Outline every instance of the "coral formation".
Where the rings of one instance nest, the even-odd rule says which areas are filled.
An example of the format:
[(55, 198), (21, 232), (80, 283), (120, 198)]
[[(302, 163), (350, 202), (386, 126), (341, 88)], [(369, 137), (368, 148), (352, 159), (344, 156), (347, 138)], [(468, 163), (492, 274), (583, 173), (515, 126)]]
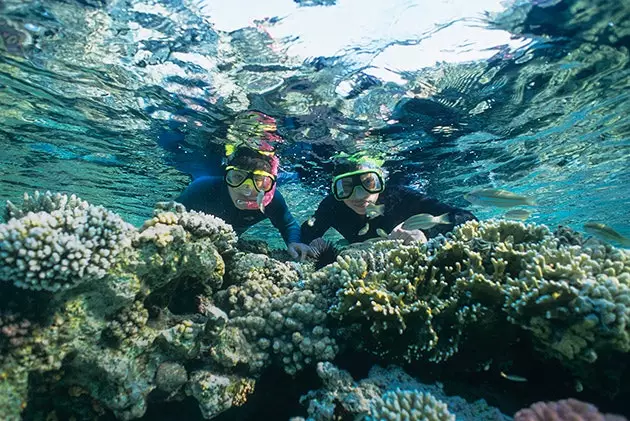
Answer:
[[(379, 355), (396, 353), (409, 361), (425, 356), (434, 361), (444, 361), (459, 351), (463, 333), (488, 320), (502, 320), (531, 333), (538, 349), (563, 361), (579, 360), (587, 363), (595, 361), (599, 349), (626, 352), (630, 349), (628, 326), (630, 318), (630, 253), (598, 242), (588, 246), (570, 245), (565, 229), (560, 237), (553, 234), (544, 226), (507, 221), (471, 221), (455, 228), (452, 234), (432, 240), (425, 245), (404, 246), (390, 241), (383, 241), (362, 249), (344, 252), (337, 262), (314, 274), (311, 279), (312, 288), (331, 300), (331, 315), (345, 322), (357, 323), (370, 330), (370, 336), (377, 344), (365, 344)], [(394, 342), (403, 348), (398, 350), (387, 343)]]
[(595, 406), (575, 399), (568, 399), (555, 402), (538, 402), (525, 409), (518, 411), (514, 417), (514, 421), (628, 421), (625, 417), (617, 415), (607, 414), (600, 413)]
[(125, 222), (117, 215), (99, 206), (94, 206), (74, 196), (47, 193), (43, 195), (25, 196), (23, 206), (19, 208), (9, 202), (6, 215), (11, 217), (6, 224), (0, 225), (0, 282), (11, 282), (20, 287), (29, 289), (55, 291), (75, 286), (82, 282), (103, 278), (123, 258), (130, 248), (134, 228)]
[(424, 385), (405, 373), (401, 368), (393, 366), (386, 369), (376, 366), (371, 369), (368, 378), (355, 382), (349, 373), (336, 367), (331, 363), (318, 363), (317, 372), (325, 385), (322, 389), (310, 392), (301, 398), (300, 402), (308, 407), (308, 421), (327, 421), (337, 419), (338, 414), (344, 414), (349, 419), (388, 420), (445, 420), (504, 421), (509, 419), (498, 410), (489, 406), (482, 400), (470, 403), (460, 397), (446, 395), (443, 391), (441, 385)]
[(113, 346), (119, 346), (130, 342), (136, 340), (143, 330), (148, 320), (148, 312), (144, 307), (142, 301), (136, 301), (128, 308), (123, 309), (108, 325), (103, 332), (103, 337), (107, 340), (111, 341)]
[[(252, 373), (259, 371), (269, 363), (270, 359), (278, 361), (288, 374), (294, 374), (305, 366), (320, 360), (329, 360), (335, 357), (337, 346), (329, 329), (325, 327), (327, 303), (311, 290), (295, 287), (298, 280), (297, 274), (288, 265), (263, 255), (253, 255), (241, 254), (234, 257), (228, 277), (234, 284), (216, 294), (216, 301), (226, 312), (229, 318), (228, 326), (239, 330), (249, 345), (251, 356), (238, 358), (240, 362), (247, 362)], [(231, 365), (235, 359), (228, 359), (224, 364)], [(240, 344), (241, 350), (243, 345), (241, 339)], [(215, 352), (218, 361), (219, 354)]]
[(193, 372), (187, 387), (187, 394), (195, 397), (199, 403), (199, 407), (204, 418), (209, 419), (234, 406), (239, 406), (245, 403), (248, 395), (252, 393), (254, 389), (254, 382), (252, 379), (235, 376), (220, 375), (203, 370)]
[[(221, 254), (231, 251), (237, 241), (236, 235), (230, 226), (218, 218), (195, 211), (187, 212), (182, 205), (174, 203), (158, 204), (153, 217), (144, 224), (134, 244), (140, 251), (141, 264), (139, 271), (148, 285), (155, 289), (162, 287), (175, 279), (193, 277), (206, 283), (213, 288), (220, 287), (225, 269)], [(205, 293), (211, 294), (211, 289)]]
[[(439, 386), (424, 386), (397, 368), (373, 368), (368, 378), (358, 382), (329, 363), (343, 349), (368, 351), (387, 362), (397, 359), (414, 367), (432, 362), (468, 364), (473, 372), (483, 365), (499, 372), (513, 362), (500, 341), (522, 347), (530, 362), (557, 360), (588, 388), (598, 390), (600, 384), (589, 377), (598, 365), (630, 352), (628, 326), (630, 307), (630, 253), (594, 240), (585, 240), (564, 227), (553, 234), (546, 226), (505, 221), (468, 222), (425, 244), (406, 245), (390, 240), (374, 241), (345, 249), (334, 262), (314, 272), (313, 265), (281, 261), (266, 255), (239, 252), (235, 232), (219, 218), (187, 210), (175, 203), (161, 204), (139, 231), (111, 212), (70, 195), (37, 194), (25, 197), (23, 205), (7, 204), (5, 224), (0, 225), (0, 419), (15, 420), (38, 392), (30, 389), (34, 376), (55, 376), (54, 386), (72, 391), (66, 409), (76, 403), (78, 411), (112, 412), (119, 420), (135, 419), (145, 414), (150, 396), (167, 401), (194, 397), (206, 419), (246, 402), (264, 368), (280, 370), (292, 375), (316, 365), (326, 388), (306, 394), (311, 420), (329, 420), (344, 414), (382, 419), (453, 419), (502, 420), (504, 416), (481, 401), (470, 404), (460, 398), (447, 397)], [(623, 367), (612, 376), (621, 377)]]
[(438, 421), (455, 421), (455, 416), (449, 412), (447, 406), (433, 397), (430, 393), (406, 390), (404, 391), (399, 389), (394, 391), (389, 391), (383, 394), (380, 400), (376, 401), (371, 405), (370, 414), (367, 418), (368, 421), (378, 421), (382, 420), (393, 421), (408, 421), (415, 420)]

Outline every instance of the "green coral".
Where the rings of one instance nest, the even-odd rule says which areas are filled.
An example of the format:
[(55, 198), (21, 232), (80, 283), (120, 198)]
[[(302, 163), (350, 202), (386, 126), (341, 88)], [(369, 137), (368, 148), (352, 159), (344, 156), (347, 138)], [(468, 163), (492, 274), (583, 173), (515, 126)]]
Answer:
[(335, 263), (314, 274), (310, 279), (311, 287), (331, 302), (329, 313), (341, 321), (354, 323), (370, 330), (369, 334), (359, 331), (365, 346), (380, 355), (401, 356), (409, 361), (427, 356), (431, 361), (442, 361), (451, 357), (459, 351), (465, 333), (490, 320), (496, 323), (509, 323), (532, 332), (538, 348), (563, 360), (581, 359), (589, 363), (597, 358), (597, 349), (628, 352), (630, 345), (627, 326), (630, 315), (630, 253), (597, 242), (590, 245), (571, 245), (575, 241), (567, 241), (566, 228), (557, 237), (546, 226), (507, 221), (472, 221), (457, 227), (445, 238), (437, 238), (426, 244), (405, 246), (388, 240), (342, 254)]
[(199, 407), (204, 418), (209, 419), (232, 407), (241, 405), (245, 403), (249, 394), (253, 393), (255, 384), (254, 380), (246, 377), (222, 375), (203, 370), (200, 370), (192, 373), (188, 383), (186, 393), (191, 396), (195, 397), (199, 403)]
[[(142, 263), (139, 269), (140, 274), (151, 288), (156, 289), (165, 285), (174, 280), (192, 277), (199, 279), (216, 288), (220, 287), (225, 268), (220, 252), (229, 250), (236, 241), (235, 233), (221, 221), (216, 218), (198, 213), (188, 213), (181, 209), (176, 212), (166, 212), (160, 209), (156, 209), (154, 217), (145, 223), (134, 244), (136, 248), (140, 250), (140, 259)], [(206, 219), (204, 223), (199, 221)]]
[[(258, 372), (272, 361), (276, 361), (288, 373), (293, 374), (318, 360), (332, 359), (337, 351), (337, 345), (329, 329), (325, 326), (327, 302), (311, 290), (298, 287), (298, 278), (296, 272), (287, 265), (263, 255), (239, 254), (233, 258), (232, 266), (228, 273), (230, 281), (235, 284), (216, 294), (217, 303), (225, 309), (229, 318), (228, 325), (237, 330), (231, 330), (233, 337), (227, 341), (233, 344), (242, 343), (244, 338), (249, 345), (246, 349), (250, 351), (249, 366), (251, 371)], [(228, 364), (248, 359), (242, 355), (237, 358), (232, 358), (223, 362)], [(235, 353), (222, 351), (218, 356), (235, 355)], [(234, 351), (234, 345), (227, 348)]]
[(131, 306), (122, 310), (108, 325), (103, 332), (103, 337), (111, 342), (115, 346), (128, 345), (141, 337), (147, 323), (149, 316), (148, 312), (140, 300), (134, 301)]

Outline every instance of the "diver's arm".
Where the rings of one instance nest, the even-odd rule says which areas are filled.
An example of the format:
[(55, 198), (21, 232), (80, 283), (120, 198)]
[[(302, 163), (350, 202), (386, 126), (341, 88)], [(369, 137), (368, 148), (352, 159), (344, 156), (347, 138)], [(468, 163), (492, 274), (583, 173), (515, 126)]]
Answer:
[[(303, 223), (301, 227), (301, 235), (304, 242), (308, 244), (315, 239), (323, 236), (332, 225), (333, 211), (335, 203), (335, 199), (330, 195), (325, 198), (322, 201), (319, 205), (313, 217)], [(309, 226), (309, 221), (313, 223)]]
[(287, 205), (283, 197), (277, 189), (272, 200), (265, 210), (265, 215), (267, 215), (272, 223), (279, 231), (287, 245), (294, 243), (301, 243), (300, 236), (301, 238), (299, 225), (289, 210)]

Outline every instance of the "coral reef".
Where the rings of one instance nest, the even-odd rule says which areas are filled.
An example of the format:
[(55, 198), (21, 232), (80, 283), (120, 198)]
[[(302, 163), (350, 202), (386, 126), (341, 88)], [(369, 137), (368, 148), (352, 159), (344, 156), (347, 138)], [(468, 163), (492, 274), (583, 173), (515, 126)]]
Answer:
[(322, 389), (310, 392), (302, 397), (300, 402), (308, 407), (308, 421), (325, 421), (339, 419), (352, 419), (383, 420), (446, 420), (505, 421), (509, 419), (497, 409), (490, 407), (482, 400), (470, 403), (460, 397), (445, 395), (441, 385), (424, 385), (407, 374), (399, 367), (391, 366), (387, 369), (374, 365), (366, 379), (355, 382), (349, 373), (336, 367), (331, 363), (318, 363), (317, 372), (324, 384)]
[[(233, 349), (249, 350), (250, 356), (239, 357), (238, 362), (246, 362), (253, 373), (259, 371), (275, 359), (290, 374), (294, 374), (306, 365), (322, 360), (330, 360), (334, 357), (338, 349), (329, 329), (325, 327), (327, 302), (309, 289), (296, 287), (298, 279), (297, 273), (288, 265), (263, 255), (240, 254), (234, 257), (232, 270), (228, 274), (229, 279), (234, 284), (216, 294), (216, 303), (225, 310), (229, 318), (228, 328), (237, 328), (244, 336)], [(234, 358), (225, 359), (225, 354), (215, 350), (214, 355), (219, 362), (229, 366), (234, 364)], [(242, 339), (246, 340), (250, 346), (243, 347)]]
[(29, 289), (55, 291), (75, 286), (82, 282), (103, 278), (125, 255), (130, 248), (134, 228), (125, 222), (117, 215), (99, 206), (93, 206), (73, 196), (47, 193), (43, 195), (25, 196), (23, 206), (19, 208), (9, 202), (7, 206), (6, 216), (10, 217), (7, 223), (0, 226), (0, 282), (11, 282), (20, 287)]
[(568, 399), (555, 402), (538, 402), (530, 406), (530, 408), (519, 410), (514, 417), (514, 421), (628, 421), (625, 417), (617, 415), (607, 414), (600, 413), (595, 406), (575, 399)]
[(383, 394), (380, 400), (372, 404), (370, 414), (367, 418), (368, 421), (377, 421), (381, 420), (396, 421), (427, 420), (428, 421), (455, 421), (455, 416), (449, 412), (447, 406), (443, 403), (434, 398), (431, 394), (421, 392), (404, 390), (389, 391)]
[[(425, 244), (404, 245), (397, 241), (381, 240), (353, 246), (341, 252), (335, 262), (315, 271), (313, 263), (288, 262), (256, 243), (242, 244), (247, 250), (271, 253), (273, 257), (239, 250), (234, 230), (217, 217), (187, 210), (177, 203), (157, 204), (153, 217), (137, 230), (112, 212), (69, 195), (26, 194), (22, 205), (7, 204), (5, 224), (0, 224), (0, 419), (19, 420), (23, 410), (37, 411), (38, 394), (65, 389), (70, 394), (62, 409), (88, 418), (109, 412), (122, 421), (142, 417), (153, 399), (168, 401), (195, 397), (203, 416), (209, 419), (246, 402), (264, 370), (279, 370), (292, 376), (315, 365), (326, 387), (304, 396), (312, 420), (327, 420), (346, 415), (378, 419), (449, 419), (501, 420), (505, 417), (481, 401), (470, 404), (460, 398), (446, 396), (440, 386), (424, 386), (397, 368), (373, 368), (368, 378), (358, 382), (329, 362), (342, 350), (369, 352), (386, 363), (397, 361), (408, 365), (407, 370), (421, 370), (422, 364), (468, 370), (498, 372), (519, 363), (509, 349), (518, 349), (531, 365), (552, 361), (591, 391), (601, 392), (603, 377), (616, 379), (618, 389), (626, 366), (614, 363), (630, 351), (630, 253), (595, 240), (586, 240), (565, 227), (553, 233), (545, 226), (505, 221), (468, 222)], [(617, 370), (598, 377), (600, 367)]]
[(498, 328), (507, 330), (506, 323), (530, 333), (538, 350), (573, 366), (595, 362), (599, 351), (627, 353), (630, 349), (628, 322), (630, 318), (630, 253), (598, 242), (582, 246), (572, 244), (565, 229), (557, 237), (544, 226), (506, 221), (471, 221), (455, 228), (452, 233), (423, 245), (404, 246), (387, 240), (342, 253), (337, 262), (311, 276), (312, 288), (331, 301), (331, 315), (346, 323), (356, 323), (365, 329), (358, 330), (363, 345), (378, 355), (404, 358), (407, 362), (426, 357), (435, 362), (447, 360), (460, 350), (464, 333), (471, 332), (490, 320)]

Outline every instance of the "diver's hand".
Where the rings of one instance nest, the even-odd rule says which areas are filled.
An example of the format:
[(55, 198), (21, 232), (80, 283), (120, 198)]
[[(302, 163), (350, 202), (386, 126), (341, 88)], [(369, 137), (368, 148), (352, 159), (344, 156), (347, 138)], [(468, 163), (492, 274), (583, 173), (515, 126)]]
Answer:
[(301, 261), (305, 260), (306, 256), (312, 254), (312, 250), (311, 247), (303, 243), (290, 243), (287, 247), (289, 253), (293, 259), (297, 259), (299, 255), (299, 260)]
[(393, 229), (391, 233), (388, 236), (389, 239), (394, 240), (403, 240), (404, 244), (409, 244), (413, 242), (417, 242), (426, 243), (427, 239), (425, 235), (422, 231), (418, 229), (414, 230), (406, 230), (402, 229), (403, 222)]

